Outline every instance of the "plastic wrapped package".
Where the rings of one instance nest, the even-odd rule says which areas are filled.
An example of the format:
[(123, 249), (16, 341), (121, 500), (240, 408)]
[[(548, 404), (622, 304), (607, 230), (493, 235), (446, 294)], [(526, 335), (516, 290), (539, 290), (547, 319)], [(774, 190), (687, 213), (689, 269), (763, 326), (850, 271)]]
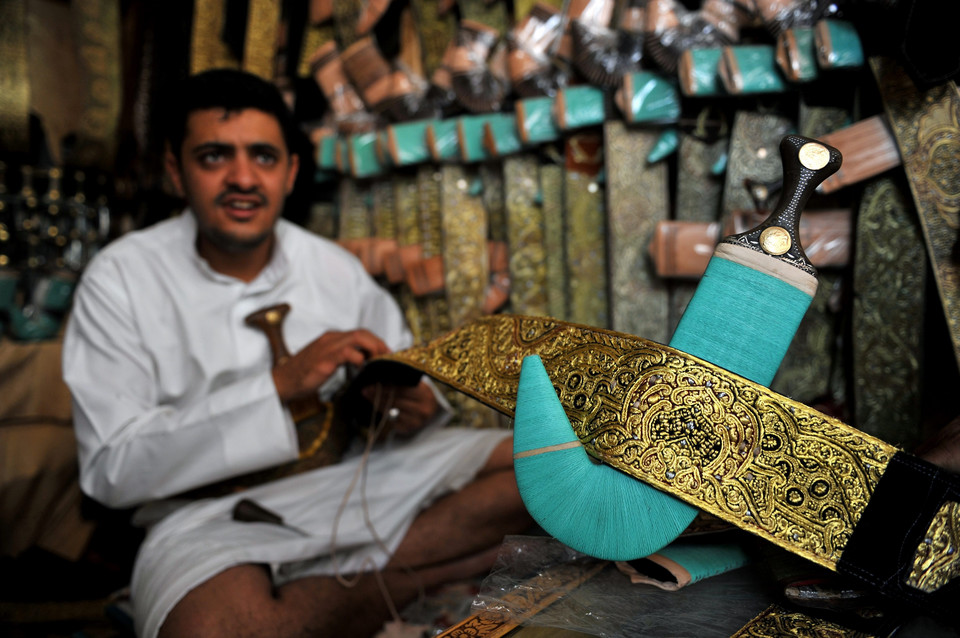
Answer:
[(775, 37), (785, 30), (796, 27), (812, 26), (820, 19), (834, 14), (838, 11), (837, 4), (831, 0), (755, 0), (755, 5), (765, 27)]
[(565, 4), (566, 8), (564, 15), (563, 33), (556, 53), (559, 58), (566, 61), (573, 61), (574, 46), (571, 28), (572, 21), (577, 20), (582, 23), (602, 27), (608, 27), (611, 21), (615, 4), (612, 0), (572, 0)]
[(563, 19), (559, 11), (550, 5), (538, 2), (531, 10), (527, 17), (516, 26), (507, 36), (508, 55), (506, 60), (508, 76), (517, 94), (523, 97), (548, 96), (554, 95), (558, 87), (567, 83), (565, 75), (553, 62), (553, 53), (558, 44), (563, 31)]
[(320, 88), (324, 95), (337, 122), (346, 122), (370, 120), (370, 115), (365, 112), (365, 105), (347, 77), (343, 67), (339, 52), (335, 43), (331, 41), (317, 49), (311, 58), (310, 64), (314, 80)]
[(474, 113), (494, 112), (500, 109), (509, 89), (506, 66), (506, 46), (498, 46), (499, 34), (497, 30), (476, 21), (464, 19), (460, 24), (455, 40), (456, 45), (449, 52), (449, 57), (445, 54), (444, 59), (449, 60), (446, 65), (449, 70), (451, 86), (457, 101), (465, 108)]
[(568, 5), (566, 16), (570, 19), (576, 19), (583, 23), (600, 26), (607, 26), (610, 24), (615, 6), (615, 2), (611, 0), (571, 0)]
[(744, 4), (727, 0), (704, 0), (699, 11), (702, 17), (724, 34), (727, 39), (732, 42), (739, 42), (740, 28), (752, 22), (754, 17)]
[[(498, 559), (473, 605), (473, 611), (508, 619), (516, 624), (578, 631), (589, 635), (613, 638), (632, 638), (636, 636), (670, 636), (674, 638), (727, 638), (773, 602), (775, 588), (762, 569), (748, 566), (715, 576), (675, 591), (666, 591), (650, 585), (634, 584), (612, 564), (587, 557), (546, 536), (512, 536), (505, 539)], [(578, 579), (584, 581), (572, 587), (568, 584)]]
[(605, 87), (615, 87), (619, 85), (623, 75), (632, 71), (639, 70), (643, 55), (644, 39), (642, 33), (607, 28), (574, 18), (571, 22), (571, 34), (573, 45), (573, 60), (576, 67), (592, 84)]
[(429, 85), (425, 79), (400, 60), (393, 60), (394, 71), (392, 75), (393, 84), (391, 92), (391, 97), (385, 105), (384, 112), (391, 120), (401, 122), (417, 118), (438, 117), (440, 114), (435, 104), (427, 99)]
[(685, 50), (726, 46), (732, 43), (726, 33), (711, 22), (699, 11), (689, 11), (676, 0), (650, 0), (646, 7), (646, 46), (657, 65), (665, 71), (672, 73), (676, 71), (680, 57)]
[(515, 82), (524, 78), (534, 72), (538, 72), (543, 66), (549, 64), (552, 49), (562, 33), (562, 16), (557, 8), (539, 1), (529, 13), (507, 36), (510, 52), (508, 59), (508, 68), (511, 80)]
[(454, 40), (454, 46), (444, 56), (444, 62), (453, 74), (475, 72), (485, 67), (487, 59), (499, 38), (498, 30), (479, 22), (468, 19), (464, 19), (459, 22), (459, 27)]

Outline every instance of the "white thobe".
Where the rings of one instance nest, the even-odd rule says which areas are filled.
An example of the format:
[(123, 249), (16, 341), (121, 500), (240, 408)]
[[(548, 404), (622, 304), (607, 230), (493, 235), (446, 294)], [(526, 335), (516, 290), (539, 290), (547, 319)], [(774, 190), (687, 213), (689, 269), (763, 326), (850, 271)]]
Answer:
[[(411, 337), (396, 302), (366, 274), (358, 260), (335, 244), (280, 219), (272, 260), (254, 281), (247, 283), (215, 272), (195, 251), (196, 222), (188, 212), (144, 230), (128, 234), (102, 250), (86, 269), (77, 290), (64, 341), (63, 375), (72, 392), (82, 488), (91, 497), (113, 508), (154, 502), (205, 484), (293, 460), (298, 454), (295, 428), (272, 383), (270, 347), (264, 335), (243, 321), (247, 314), (284, 301), (292, 306), (283, 324), (284, 339), (293, 353), (326, 331), (367, 328), (396, 350), (410, 345)], [(167, 613), (187, 591), (230, 566), (253, 562), (271, 564), (277, 583), (308, 574), (377, 568), (384, 565), (420, 509), (440, 494), (464, 486), (507, 432), (440, 428), (450, 416), (446, 407), (436, 422), (410, 441), (384, 446), (365, 460), (355, 452), (339, 464), (254, 488), (243, 493), (310, 536), (276, 525), (234, 522), (230, 515), (237, 496), (198, 501), (181, 507), (152, 528), (137, 557), (131, 586), (138, 636), (154, 636)], [(342, 371), (320, 390), (327, 399), (344, 380)]]

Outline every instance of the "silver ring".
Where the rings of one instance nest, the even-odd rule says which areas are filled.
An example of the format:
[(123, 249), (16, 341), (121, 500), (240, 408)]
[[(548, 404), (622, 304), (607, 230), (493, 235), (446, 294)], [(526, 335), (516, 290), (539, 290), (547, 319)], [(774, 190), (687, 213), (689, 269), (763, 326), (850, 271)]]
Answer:
[(388, 421), (395, 421), (399, 418), (400, 414), (400, 410), (396, 407), (391, 407), (387, 412), (386, 416)]

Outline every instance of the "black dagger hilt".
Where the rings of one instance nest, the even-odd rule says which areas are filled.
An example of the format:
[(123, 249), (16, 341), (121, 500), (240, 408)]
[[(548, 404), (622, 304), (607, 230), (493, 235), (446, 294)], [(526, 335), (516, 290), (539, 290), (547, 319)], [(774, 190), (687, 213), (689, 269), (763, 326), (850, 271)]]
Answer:
[(232, 516), (233, 520), (240, 522), (265, 523), (283, 527), (306, 537), (311, 537), (309, 533), (301, 529), (285, 523), (282, 517), (274, 512), (251, 500), (246, 498), (238, 501), (235, 505), (232, 511)]
[(767, 255), (789, 263), (811, 274), (817, 273), (807, 257), (799, 240), (799, 225), (800, 215), (808, 200), (820, 184), (840, 168), (843, 156), (837, 149), (817, 140), (797, 135), (787, 135), (779, 142), (783, 171), (783, 184), (777, 205), (767, 219), (752, 230), (725, 238), (723, 242), (746, 246)]

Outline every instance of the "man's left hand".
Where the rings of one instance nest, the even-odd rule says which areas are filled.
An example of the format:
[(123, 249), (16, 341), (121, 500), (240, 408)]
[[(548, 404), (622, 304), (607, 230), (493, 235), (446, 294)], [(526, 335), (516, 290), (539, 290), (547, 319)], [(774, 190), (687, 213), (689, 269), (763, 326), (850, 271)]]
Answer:
[(364, 397), (372, 403), (378, 415), (378, 423), (381, 418), (387, 419), (387, 431), (392, 431), (404, 436), (413, 435), (425, 426), (437, 412), (439, 405), (432, 389), (426, 382), (422, 381), (416, 386), (399, 386), (384, 384), (373, 384), (361, 390)]

